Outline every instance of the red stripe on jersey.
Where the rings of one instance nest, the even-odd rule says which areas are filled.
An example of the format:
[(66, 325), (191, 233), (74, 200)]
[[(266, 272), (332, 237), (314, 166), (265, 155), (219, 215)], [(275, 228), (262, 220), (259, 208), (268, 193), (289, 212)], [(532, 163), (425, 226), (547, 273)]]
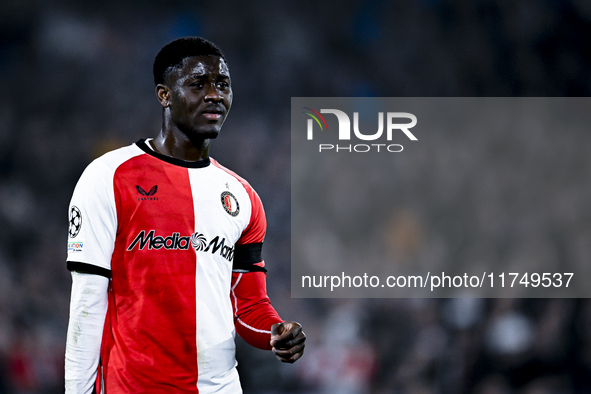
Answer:
[(267, 223), (262, 203), (259, 196), (247, 181), (232, 171), (219, 164), (216, 160), (210, 158), (210, 163), (223, 170), (237, 179), (243, 186), (247, 192), (251, 201), (252, 210), (249, 225), (244, 229), (242, 237), (238, 240), (237, 244), (259, 243), (263, 242), (265, 236)]
[[(101, 353), (106, 393), (169, 393), (174, 392), (197, 393), (196, 304), (196, 255), (187, 236), (193, 233), (195, 228), (193, 201), (187, 168), (169, 164), (145, 154), (129, 159), (116, 170), (114, 178), (115, 199), (118, 217), (117, 235), (111, 265), (112, 279), (109, 291), (109, 303)], [(156, 238), (160, 243), (152, 243)]]

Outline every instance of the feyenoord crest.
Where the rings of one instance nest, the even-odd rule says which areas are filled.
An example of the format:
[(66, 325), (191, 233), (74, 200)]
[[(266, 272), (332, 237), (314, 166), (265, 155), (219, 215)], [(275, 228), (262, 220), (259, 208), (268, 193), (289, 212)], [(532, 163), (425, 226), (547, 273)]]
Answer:
[(70, 238), (75, 238), (78, 234), (80, 231), (82, 223), (82, 218), (80, 210), (75, 206), (70, 207), (69, 220), (69, 234)]
[(227, 213), (234, 217), (238, 215), (240, 210), (238, 202), (236, 198), (232, 193), (228, 191), (225, 191), (221, 193), (221, 199), (222, 205)]

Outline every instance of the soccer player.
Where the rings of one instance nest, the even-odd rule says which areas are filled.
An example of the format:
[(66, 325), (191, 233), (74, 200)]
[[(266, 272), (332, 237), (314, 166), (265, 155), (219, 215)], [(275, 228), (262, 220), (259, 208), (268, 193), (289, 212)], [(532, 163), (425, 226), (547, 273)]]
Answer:
[(266, 293), (266, 270), (261, 251), (266, 229), (265, 214), (259, 197), (247, 182), (209, 157), (210, 142), (219, 134), (232, 102), (231, 75), (223, 53), (212, 43), (199, 37), (186, 37), (172, 41), (160, 50), (153, 67), (157, 97), (162, 107), (162, 128), (156, 138), (144, 140), (108, 153), (92, 162), (81, 176), (71, 199), (67, 265), (73, 279), (65, 365), (66, 394), (100, 392), (108, 393), (242, 393), (236, 368), (234, 336), (236, 332), (251, 345), (273, 351), (279, 360), (291, 363), (303, 356), (305, 336), (299, 323), (282, 320), (271, 305)]

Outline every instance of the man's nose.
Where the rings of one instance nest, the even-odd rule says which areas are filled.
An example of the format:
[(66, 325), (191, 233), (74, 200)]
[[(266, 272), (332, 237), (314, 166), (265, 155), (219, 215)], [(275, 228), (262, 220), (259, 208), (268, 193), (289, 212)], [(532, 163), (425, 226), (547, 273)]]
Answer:
[(208, 84), (206, 88), (205, 100), (208, 101), (219, 101), (223, 98), (219, 91), (216, 85), (214, 84)]

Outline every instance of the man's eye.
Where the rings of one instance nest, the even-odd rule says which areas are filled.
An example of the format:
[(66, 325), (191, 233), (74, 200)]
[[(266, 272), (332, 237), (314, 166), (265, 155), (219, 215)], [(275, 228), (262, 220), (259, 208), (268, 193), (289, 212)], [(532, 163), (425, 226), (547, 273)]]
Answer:
[(201, 82), (195, 82), (190, 85), (191, 87), (200, 88), (201, 88), (205, 85)]
[(221, 89), (227, 89), (229, 86), (229, 84), (225, 82), (218, 82), (217, 85), (218, 88)]

